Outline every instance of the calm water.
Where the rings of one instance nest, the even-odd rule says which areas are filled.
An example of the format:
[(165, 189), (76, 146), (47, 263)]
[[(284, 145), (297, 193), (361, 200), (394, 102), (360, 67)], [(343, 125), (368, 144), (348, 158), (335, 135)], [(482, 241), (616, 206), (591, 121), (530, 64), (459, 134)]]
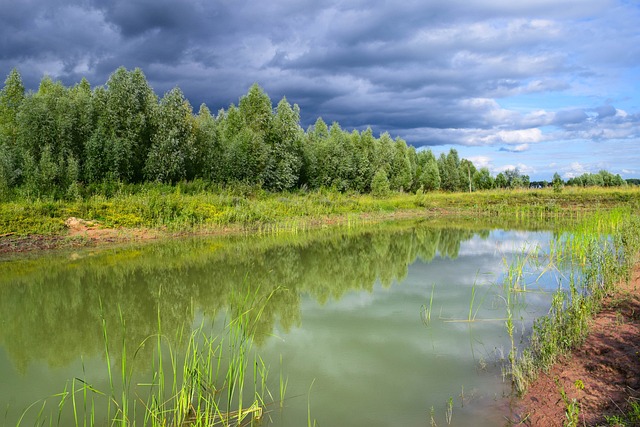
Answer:
[[(162, 334), (173, 337), (204, 324), (224, 325), (237, 292), (272, 295), (260, 318), (254, 348), (269, 367), (269, 387), (277, 399), (279, 376), (289, 379), (283, 409), (276, 403), (268, 408), (273, 426), (305, 426), (309, 416), (321, 426), (429, 426), (432, 414), (438, 425), (447, 425), (445, 415), (450, 398), (453, 402), (451, 425), (502, 426), (508, 413), (509, 384), (503, 380), (503, 365), (511, 344), (505, 326), (506, 309), (502, 284), (507, 266), (525, 250), (538, 246), (541, 259), (553, 236), (546, 232), (434, 230), (418, 224), (394, 224), (365, 230), (260, 238), (195, 239), (146, 245), (57, 253), (0, 261), (0, 420), (6, 425), (15, 425), (25, 408), (38, 401), (27, 413), (25, 425), (30, 425), (48, 396), (46, 410), (57, 417), (55, 394), (63, 391), (73, 378), (82, 378), (99, 390), (109, 391), (102, 321), (112, 335), (111, 342), (125, 343), (129, 357), (128, 366), (143, 378), (152, 363), (153, 349), (138, 345), (158, 332), (158, 312), (162, 319)], [(543, 268), (532, 262), (524, 279), (528, 293), (518, 293), (515, 314), (518, 337), (527, 334), (533, 318), (546, 312), (551, 291), (558, 287), (558, 275), (551, 273), (538, 277)], [(114, 365), (122, 356), (112, 350)], [(429, 323), (425, 310), (431, 306)]]

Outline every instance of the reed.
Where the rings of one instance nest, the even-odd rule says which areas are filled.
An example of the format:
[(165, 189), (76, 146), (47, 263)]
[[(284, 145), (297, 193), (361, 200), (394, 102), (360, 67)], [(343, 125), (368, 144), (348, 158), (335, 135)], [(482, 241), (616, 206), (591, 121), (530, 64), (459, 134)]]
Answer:
[[(102, 329), (109, 391), (102, 391), (92, 386), (86, 378), (83, 364), (83, 379), (76, 378), (68, 382), (61, 393), (34, 403), (25, 410), (18, 421), (18, 426), (28, 419), (36, 425), (67, 425), (84, 426), (109, 425), (132, 426), (228, 426), (257, 421), (264, 416), (266, 408), (275, 401), (268, 387), (269, 366), (252, 348), (254, 334), (266, 304), (276, 290), (261, 299), (257, 290), (247, 292), (232, 302), (232, 315), (221, 333), (217, 334), (203, 323), (186, 338), (186, 343), (166, 337), (163, 332), (161, 314), (158, 310), (157, 333), (144, 339), (131, 353), (126, 340), (127, 333), (126, 320), (121, 312), (119, 330), (112, 330), (102, 315)], [(152, 343), (156, 345), (150, 374), (135, 372), (136, 360), (144, 346)], [(285, 400), (286, 384), (281, 374), (279, 400)]]
[[(476, 305), (475, 303), (476, 291), (478, 287), (478, 275), (481, 273), (478, 271), (475, 278), (472, 286), (471, 295), (467, 320), (469, 323), (477, 321), (477, 315), (479, 311), (482, 307), (487, 295), (488, 295), (491, 290), (492, 289), (488, 287), (482, 295), (478, 303)], [(487, 321), (499, 320), (500, 319), (481, 319)], [(475, 312), (473, 310), (475, 304)]]
[(283, 375), (282, 356), (280, 356), (280, 367), (279, 388), (279, 396), (280, 408), (283, 408), (284, 403), (284, 399), (285, 397), (288, 384), (288, 377), (284, 380)]
[[(628, 214), (622, 216), (619, 211), (612, 211), (608, 216), (600, 212), (584, 219), (577, 228), (576, 235), (569, 239), (564, 235), (559, 236), (560, 241), (555, 244), (549, 257), (569, 269), (568, 288), (559, 281), (558, 288), (552, 296), (549, 312), (535, 321), (527, 346), (518, 354), (512, 337), (513, 325), (508, 319), (506, 325), (511, 341), (513, 355), (510, 355), (511, 369), (510, 374), (516, 392), (521, 395), (542, 369), (546, 371), (557, 359), (559, 355), (565, 354), (584, 341), (587, 335), (589, 321), (601, 308), (603, 298), (615, 291), (616, 284), (624, 280), (629, 280), (632, 267), (638, 260), (640, 253), (640, 216)], [(558, 255), (559, 247), (561, 252), (570, 250), (574, 251), (571, 257)], [(508, 306), (511, 293), (507, 293), (505, 297)], [(510, 309), (507, 308), (508, 317), (511, 318)]]
[(310, 404), (311, 399), (310, 398), (311, 394), (311, 390), (315, 382), (315, 378), (311, 384), (308, 391), (307, 406), (307, 426), (310, 427), (314, 427), (317, 425), (315, 418), (312, 423), (311, 414), (311, 402)]
[(435, 289), (435, 282), (432, 286), (432, 290), (431, 291), (428, 305), (423, 304), (421, 307), (421, 319), (422, 321), (425, 326), (429, 326), (431, 322), (431, 314), (432, 310), (433, 300)]
[(450, 425), (452, 421), (453, 409), (453, 397), (449, 397), (447, 404), (445, 415), (445, 418), (448, 425)]

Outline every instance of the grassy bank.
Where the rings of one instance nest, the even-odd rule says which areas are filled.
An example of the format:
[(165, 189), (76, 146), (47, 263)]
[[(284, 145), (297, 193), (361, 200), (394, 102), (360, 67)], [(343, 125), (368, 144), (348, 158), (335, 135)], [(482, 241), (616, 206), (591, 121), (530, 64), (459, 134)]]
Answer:
[(241, 230), (265, 230), (292, 227), (307, 227), (319, 222), (329, 222), (355, 219), (368, 215), (381, 216), (402, 213), (406, 215), (436, 217), (447, 216), (497, 218), (508, 220), (552, 220), (575, 217), (581, 213), (623, 206), (640, 210), (640, 189), (634, 187), (610, 189), (599, 188), (581, 189), (566, 189), (558, 194), (549, 189), (535, 190), (497, 190), (469, 193), (396, 193), (384, 198), (376, 198), (369, 195), (345, 194), (329, 191), (286, 193), (270, 193), (249, 188), (237, 188), (214, 192), (188, 185), (184, 186), (145, 185), (138, 187), (123, 187), (109, 197), (100, 195), (77, 201), (20, 200), (0, 204), (0, 235), (26, 236), (31, 235), (60, 236), (66, 234), (65, 220), (71, 216), (98, 222), (101, 227), (123, 229), (143, 228), (171, 232), (213, 232), (229, 228)]
[(584, 342), (589, 331), (589, 324), (602, 308), (603, 300), (616, 292), (617, 285), (623, 281), (630, 281), (632, 268), (640, 261), (640, 216), (633, 214), (622, 214), (618, 209), (607, 213), (597, 213), (590, 215), (577, 225), (573, 234), (559, 236), (549, 255), (549, 263), (569, 270), (568, 284), (559, 285), (559, 289), (554, 293), (548, 315), (536, 319), (526, 348), (520, 352), (512, 345), (510, 357), (511, 375), (516, 393), (522, 395), (542, 371), (548, 371), (561, 355), (565, 355)]

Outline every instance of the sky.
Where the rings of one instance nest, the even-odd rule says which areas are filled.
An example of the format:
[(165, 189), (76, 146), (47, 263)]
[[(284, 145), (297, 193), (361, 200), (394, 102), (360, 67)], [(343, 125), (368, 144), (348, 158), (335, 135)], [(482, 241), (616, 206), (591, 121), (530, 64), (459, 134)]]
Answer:
[(514, 168), (536, 180), (550, 180), (556, 171), (565, 179), (603, 169), (628, 179), (640, 177), (640, 0), (379, 0), (275, 0), (0, 0), (0, 75), (6, 76), (17, 67), (28, 90), (35, 90), (45, 74), (70, 86), (86, 77), (93, 87), (103, 85), (118, 67), (140, 68), (159, 97), (177, 85), (197, 111), (203, 102), (214, 112), (238, 101), (254, 82), (260, 84), (275, 105), (283, 96), (301, 108), (301, 124), (305, 129), (320, 117), (329, 124), (335, 121), (345, 130), (373, 128), (375, 136), (385, 131), (421, 149), (431, 149), (437, 156), (454, 148), (478, 167), (488, 167), (493, 174)]

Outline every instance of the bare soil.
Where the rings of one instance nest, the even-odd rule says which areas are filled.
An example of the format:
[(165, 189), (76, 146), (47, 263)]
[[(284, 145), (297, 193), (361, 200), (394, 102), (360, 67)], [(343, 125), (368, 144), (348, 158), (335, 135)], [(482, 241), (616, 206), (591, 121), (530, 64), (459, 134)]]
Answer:
[[(561, 397), (560, 388), (564, 389), (569, 399), (576, 399), (579, 406), (580, 426), (590, 426), (609, 425), (604, 416), (623, 416), (630, 399), (640, 399), (640, 266), (636, 266), (632, 274), (632, 280), (628, 283), (621, 283), (618, 292), (607, 299), (603, 311), (593, 320), (588, 338), (584, 344), (570, 355), (562, 358), (548, 373), (542, 373), (517, 404), (518, 419), (515, 425), (540, 426), (562, 426), (566, 419), (566, 405)], [(576, 381), (582, 381), (584, 389), (580, 390), (576, 385)]]
[(68, 230), (65, 235), (40, 235), (18, 236), (11, 233), (0, 235), (0, 254), (20, 253), (68, 247), (93, 246), (103, 245), (111, 243), (149, 240), (158, 238), (165, 234), (161, 230), (139, 229), (116, 229), (106, 228), (96, 221), (89, 221), (79, 218), (71, 217), (64, 221)]

